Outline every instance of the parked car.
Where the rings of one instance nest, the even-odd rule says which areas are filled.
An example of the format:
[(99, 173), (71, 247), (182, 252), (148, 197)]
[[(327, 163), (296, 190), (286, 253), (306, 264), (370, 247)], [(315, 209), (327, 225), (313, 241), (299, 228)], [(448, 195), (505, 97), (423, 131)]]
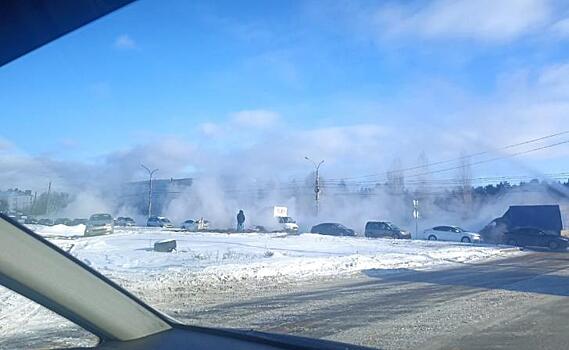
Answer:
[(86, 225), (88, 221), (88, 219), (80, 218), (75, 218), (77, 219), (73, 219), (71, 223), (71, 226), (76, 226), (82, 224)]
[(43, 218), (38, 221), (38, 224), (48, 226), (53, 226), (53, 222), (52, 220), (47, 218)]
[(190, 231), (201, 231), (208, 230), (209, 228), (209, 221), (202, 218), (198, 219), (194, 219), (196, 220), (189, 219), (183, 222), (180, 226), (182, 229)]
[(152, 216), (148, 218), (147, 222), (147, 226), (150, 227), (155, 227), (172, 228), (174, 227), (170, 220), (165, 217), (153, 216)]
[(377, 221), (368, 221), (365, 226), (364, 233), (365, 237), (379, 238), (379, 237), (399, 239), (411, 239), (410, 233), (401, 229), (392, 223), (391, 222)]
[(201, 218), (197, 220), (196, 219), (197, 225), (197, 230), (200, 231), (208, 230), (209, 228), (209, 221), (204, 219), (205, 218)]
[(119, 217), (115, 220), (115, 224), (116, 226), (127, 227), (131, 227), (136, 225), (135, 220), (130, 217)]
[(344, 226), (344, 225), (337, 223), (322, 223), (312, 227), (310, 232), (319, 234), (335, 236), (355, 236), (355, 231)]
[(54, 222), (55, 225), (65, 225), (70, 226), (72, 222), (72, 220), (68, 218), (56, 218)]
[(547, 234), (560, 235), (563, 225), (561, 213), (559, 205), (522, 205), (520, 206), (510, 206), (503, 216), (495, 219), (483, 228), (480, 232), (484, 240), (498, 243), (504, 241), (504, 235), (508, 232), (521, 228), (534, 228), (542, 230)]
[(114, 231), (114, 223), (113, 218), (110, 214), (102, 213), (97, 214), (93, 214), (89, 219), (86, 225), (84, 235), (87, 236), (101, 235), (108, 234), (112, 234)]
[(469, 232), (459, 227), (455, 226), (438, 226), (430, 229), (425, 230), (423, 233), (423, 238), (430, 240), (452, 241), (468, 243), (475, 242), (480, 242), (481, 238), (480, 234), (473, 232)]
[(543, 230), (538, 228), (524, 227), (526, 228), (519, 228), (509, 231), (504, 234), (504, 243), (509, 245), (525, 247), (525, 246), (542, 247), (546, 247), (552, 250), (559, 250), (566, 249), (569, 245), (569, 239), (559, 235), (549, 234)]
[(185, 221), (179, 226), (184, 230), (193, 231), (197, 231), (198, 227), (197, 221), (195, 220), (189, 219)]
[(26, 218), (24, 223), (27, 224), (38, 224), (39, 222), (36, 218), (32, 217), (28, 217)]
[(281, 217), (277, 217), (278, 222), (281, 226), (281, 229), (285, 231), (285, 232), (294, 233), (298, 233), (299, 227), (295, 220), (291, 217), (285, 216)]

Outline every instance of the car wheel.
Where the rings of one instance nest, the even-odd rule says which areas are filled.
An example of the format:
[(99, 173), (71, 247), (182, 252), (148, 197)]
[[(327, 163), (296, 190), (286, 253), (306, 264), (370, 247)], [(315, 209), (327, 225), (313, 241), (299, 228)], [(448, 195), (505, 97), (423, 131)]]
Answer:
[(471, 243), (471, 241), (469, 237), (463, 237), (461, 240), (461, 242), (466, 243)]
[(554, 241), (550, 241), (548, 247), (552, 250), (558, 250), (560, 246), (559, 243), (558, 243)]
[(516, 246), (518, 246), (517, 242), (513, 239), (509, 239), (507, 242), (507, 245)]
[(393, 234), (391, 237), (394, 239), (399, 239), (400, 238), (397, 234)]
[(428, 240), (431, 240), (436, 241), (437, 239), (438, 238), (434, 235), (429, 235), (428, 238)]

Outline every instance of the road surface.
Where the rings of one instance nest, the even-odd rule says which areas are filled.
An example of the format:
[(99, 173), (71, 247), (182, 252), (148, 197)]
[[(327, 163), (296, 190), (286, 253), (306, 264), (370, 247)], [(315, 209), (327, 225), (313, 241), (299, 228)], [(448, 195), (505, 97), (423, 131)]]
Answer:
[(164, 307), (176, 317), (188, 322), (208, 325), (256, 329), (330, 339), (385, 349), (563, 349), (569, 348), (569, 254), (537, 251), (507, 259), (476, 264), (467, 264), (449, 269), (434, 271), (419, 271), (407, 270), (389, 271), (369, 270), (358, 276), (338, 281), (330, 281), (298, 286), (283, 292), (276, 288), (259, 292), (258, 288), (238, 288), (231, 294), (233, 302), (205, 303), (202, 308)]

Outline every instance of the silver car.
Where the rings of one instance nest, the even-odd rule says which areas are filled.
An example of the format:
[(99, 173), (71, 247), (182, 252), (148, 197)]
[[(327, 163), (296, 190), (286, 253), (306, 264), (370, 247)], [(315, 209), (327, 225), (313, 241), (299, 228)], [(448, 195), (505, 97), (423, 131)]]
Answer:
[(113, 217), (109, 214), (103, 213), (98, 214), (92, 214), (87, 222), (84, 234), (86, 236), (90, 236), (110, 234), (114, 233), (114, 224)]

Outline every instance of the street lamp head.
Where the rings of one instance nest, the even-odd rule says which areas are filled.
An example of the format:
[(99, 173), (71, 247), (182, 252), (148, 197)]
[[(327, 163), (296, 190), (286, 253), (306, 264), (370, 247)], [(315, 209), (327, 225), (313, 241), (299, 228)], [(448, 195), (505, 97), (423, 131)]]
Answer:
[(307, 156), (303, 157), (307, 160), (309, 160), (311, 159)]

